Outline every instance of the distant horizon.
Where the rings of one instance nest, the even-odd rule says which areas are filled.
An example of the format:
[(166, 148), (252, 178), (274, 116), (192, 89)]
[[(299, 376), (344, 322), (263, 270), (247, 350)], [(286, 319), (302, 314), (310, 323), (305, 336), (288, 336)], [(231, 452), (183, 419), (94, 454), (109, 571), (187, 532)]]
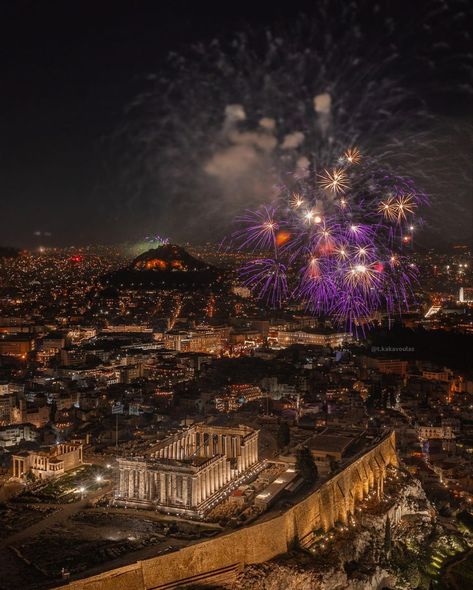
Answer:
[[(129, 248), (142, 242), (140, 241), (127, 240), (129, 241), (111, 242), (95, 242), (80, 244), (48, 245), (44, 243), (31, 246), (21, 246), (5, 244), (0, 244), (0, 250), (12, 250), (32, 252), (37, 252), (42, 248), (45, 252), (58, 250), (96, 248)], [(409, 253), (422, 253), (431, 251), (436, 252), (442, 252), (457, 249), (473, 249), (473, 243), (469, 243), (465, 241), (446, 242), (442, 244), (438, 245), (423, 246), (415, 245)], [(161, 245), (174, 245), (184, 247), (202, 247), (206, 245), (215, 246), (222, 244), (222, 240), (213, 241), (207, 240), (201, 242), (170, 240), (165, 244)], [(144, 248), (142, 252), (158, 248), (160, 245), (156, 245), (150, 244), (148, 248)], [(235, 246), (235, 250), (239, 249)]]

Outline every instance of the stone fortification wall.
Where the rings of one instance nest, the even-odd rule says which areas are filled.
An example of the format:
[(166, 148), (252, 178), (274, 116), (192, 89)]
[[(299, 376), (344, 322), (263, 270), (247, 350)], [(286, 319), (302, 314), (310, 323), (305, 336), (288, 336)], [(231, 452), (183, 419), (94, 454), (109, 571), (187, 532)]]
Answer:
[(349, 465), (301, 502), (280, 515), (207, 541), (191, 545), (175, 552), (138, 562), (128, 566), (108, 571), (99, 575), (69, 583), (64, 587), (70, 590), (161, 590), (192, 585), (216, 583), (245, 565), (264, 562), (284, 553), (295, 544), (305, 545), (310, 542), (313, 531), (320, 528), (328, 531), (337, 521), (346, 522), (350, 514), (354, 512), (356, 502), (360, 500), (372, 489), (382, 492), (387, 465), (397, 465), (394, 433), (390, 433), (371, 449), (357, 458)]

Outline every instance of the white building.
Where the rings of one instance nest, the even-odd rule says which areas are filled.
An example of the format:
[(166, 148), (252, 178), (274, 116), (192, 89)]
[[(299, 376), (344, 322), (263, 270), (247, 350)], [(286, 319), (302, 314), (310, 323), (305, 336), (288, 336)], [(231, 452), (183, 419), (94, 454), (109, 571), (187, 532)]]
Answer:
[(119, 483), (115, 498), (119, 503), (141, 507), (151, 507), (165, 512), (192, 516), (201, 515), (222, 499), (233, 483), (250, 473), (258, 466), (258, 440), (259, 432), (247, 426), (229, 427), (209, 426), (205, 424), (195, 424), (188, 429), (165, 439), (153, 448), (150, 457), (128, 458), (118, 459), (119, 471)]

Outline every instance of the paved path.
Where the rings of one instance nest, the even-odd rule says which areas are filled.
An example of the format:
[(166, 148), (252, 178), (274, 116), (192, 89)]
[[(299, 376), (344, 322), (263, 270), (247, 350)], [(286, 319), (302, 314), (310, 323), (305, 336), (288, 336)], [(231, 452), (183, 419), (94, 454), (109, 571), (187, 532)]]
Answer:
[(76, 502), (68, 504), (49, 504), (50, 507), (56, 508), (55, 512), (47, 516), (38, 522), (1, 540), (0, 543), (0, 549), (10, 545), (18, 544), (27, 539), (35, 537), (45, 530), (63, 522), (81, 510), (92, 500), (99, 498), (112, 490), (112, 483), (94, 493), (86, 496), (82, 499)]

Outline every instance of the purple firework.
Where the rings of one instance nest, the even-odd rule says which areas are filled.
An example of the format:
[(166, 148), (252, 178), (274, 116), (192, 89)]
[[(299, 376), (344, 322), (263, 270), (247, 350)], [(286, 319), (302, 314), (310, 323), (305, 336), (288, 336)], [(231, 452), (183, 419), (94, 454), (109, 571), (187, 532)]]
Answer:
[(279, 196), (273, 204), (245, 214), (239, 221), (243, 228), (233, 235), (240, 248), (257, 253), (258, 257), (240, 269), (241, 279), (257, 297), (278, 308), (291, 299), (303, 303), (311, 313), (330, 317), (353, 332), (370, 324), (377, 312), (384, 312), (391, 316), (407, 308), (412, 297), (411, 283), (416, 280), (417, 270), (402, 251), (411, 246), (414, 231), (421, 223), (419, 214), (428, 201), (425, 194), (417, 189), (410, 179), (395, 175), (362, 156), (355, 147), (336, 160), (336, 165), (316, 175), (302, 179), (290, 177), (280, 186)]

